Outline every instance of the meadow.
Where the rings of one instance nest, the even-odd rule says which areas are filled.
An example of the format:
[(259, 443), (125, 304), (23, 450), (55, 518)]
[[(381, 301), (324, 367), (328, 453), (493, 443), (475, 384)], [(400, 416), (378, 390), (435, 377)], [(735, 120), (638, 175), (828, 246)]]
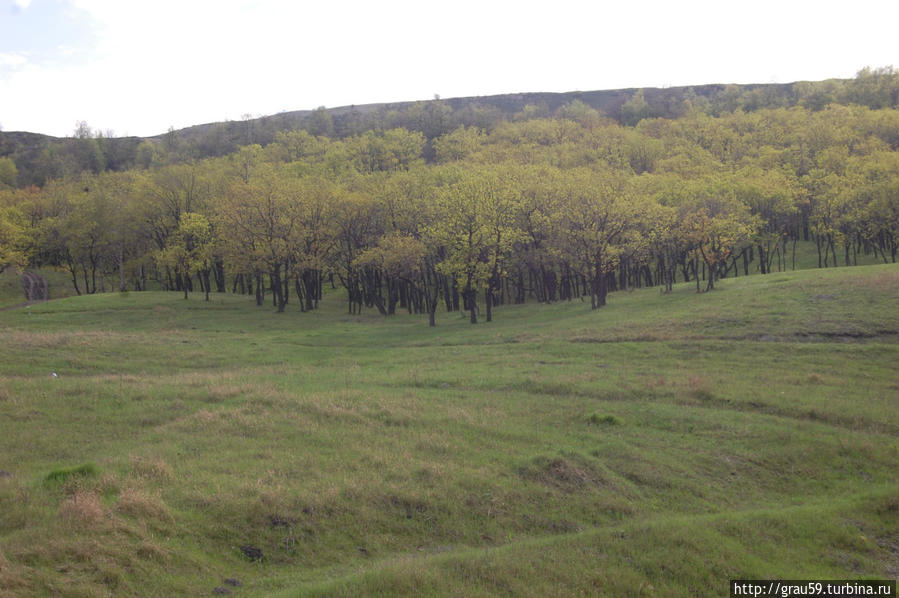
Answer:
[(599, 311), (580, 301), (501, 307), (491, 323), (472, 326), (461, 314), (440, 314), (433, 330), (422, 315), (347, 315), (342, 292), (326, 296), (318, 312), (277, 314), (245, 297), (150, 292), (70, 297), (0, 312), (0, 596), (156, 596), (229, 594), (236, 596), (721, 596), (732, 578), (897, 578), (899, 567), (899, 268), (892, 264), (726, 278), (707, 294), (681, 283), (668, 295), (656, 288), (614, 293)]

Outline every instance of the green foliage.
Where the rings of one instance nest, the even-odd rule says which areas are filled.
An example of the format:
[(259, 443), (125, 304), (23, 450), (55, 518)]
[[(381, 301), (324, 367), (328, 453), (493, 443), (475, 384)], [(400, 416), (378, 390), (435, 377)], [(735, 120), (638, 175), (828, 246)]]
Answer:
[(0, 157), (0, 190), (6, 187), (15, 187), (17, 183), (18, 171), (14, 161), (8, 157)]
[[(473, 323), (502, 305), (591, 298), (592, 307), (603, 307), (611, 291), (692, 281), (697, 291), (713, 289), (720, 278), (795, 269), (798, 243), (814, 243), (818, 267), (896, 260), (898, 246), (894, 200), (899, 124), (896, 109), (816, 102), (818, 95), (841, 99), (847, 89), (888, 89), (896, 75), (889, 70), (865, 72), (845, 89), (834, 82), (791, 86), (731, 86), (690, 91), (687, 99), (666, 90), (636, 90), (620, 108), (626, 126), (600, 115), (591, 93), (525, 110), (515, 120), (470, 127), (455, 119), (454, 104), (436, 101), (373, 111), (331, 112), (321, 108), (307, 117), (321, 125), (274, 133), (248, 117), (233, 130), (205, 131), (244, 144), (217, 158), (198, 161), (180, 131), (135, 146), (142, 168), (121, 173), (93, 173), (75, 150), (93, 144), (106, 156), (114, 153), (113, 141), (82, 124), (68, 151), (52, 145), (45, 147), (49, 177), (42, 189), (4, 191), (1, 258), (6, 266), (49, 266), (68, 270), (76, 293), (157, 287), (188, 293), (198, 285), (206, 293), (242, 290), (262, 306), (268, 293), (280, 312), (293, 302), (310, 311), (322, 297), (323, 280), (345, 287), (350, 314), (373, 308), (392, 316), (398, 306), (433, 317), (438, 298), (448, 311), (466, 310)], [(208, 232), (183, 229), (183, 219), (194, 229), (194, 214), (207, 220)], [(337, 122), (336, 113), (356, 119)]]
[(637, 90), (621, 107), (621, 123), (627, 126), (633, 126), (640, 122), (642, 119), (647, 118), (651, 115), (650, 107), (644, 98), (643, 90)]
[(4, 206), (0, 203), (0, 273), (9, 268), (20, 270), (26, 264), (27, 231), (24, 216), (16, 206)]
[(320, 106), (308, 116), (306, 127), (310, 134), (314, 136), (330, 136), (334, 134), (334, 125), (332, 115), (324, 106)]
[(99, 470), (94, 463), (85, 463), (81, 465), (65, 468), (59, 468), (53, 470), (45, 476), (44, 481), (50, 483), (61, 483), (73, 478), (83, 478), (94, 477), (98, 475)]
[(486, 136), (481, 129), (463, 126), (434, 140), (433, 144), (437, 163), (447, 163), (465, 159), (477, 153), (483, 146), (486, 141)]
[(855, 79), (849, 81), (844, 92), (846, 101), (866, 106), (873, 109), (892, 108), (899, 106), (899, 73), (891, 66), (873, 69), (867, 66), (858, 72)]

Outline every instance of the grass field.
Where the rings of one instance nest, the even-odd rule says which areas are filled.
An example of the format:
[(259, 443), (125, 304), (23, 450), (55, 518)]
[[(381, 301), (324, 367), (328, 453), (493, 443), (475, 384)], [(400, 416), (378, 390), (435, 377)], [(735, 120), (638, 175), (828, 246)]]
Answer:
[[(24, 304), (26, 300), (20, 275), (13, 269), (6, 269), (0, 275), (0, 308), (17, 305)], [(36, 269), (32, 271), (44, 277), (48, 283), (48, 291), (52, 299), (65, 298), (76, 294), (68, 274), (57, 269)]]
[(582, 302), (502, 307), (493, 323), (472, 326), (460, 315), (439, 314), (435, 330), (421, 316), (346, 316), (342, 295), (327, 297), (320, 312), (276, 314), (242, 296), (182, 297), (176, 293), (136, 293), (73, 297), (0, 313), (0, 596), (212, 595), (257, 596), (447, 595), (452, 596), (722, 596), (730, 578), (897, 578), (899, 562), (899, 267), (891, 265), (789, 272), (724, 280), (714, 292), (698, 295), (686, 284), (666, 296), (653, 289), (612, 294), (608, 306), (595, 312)]

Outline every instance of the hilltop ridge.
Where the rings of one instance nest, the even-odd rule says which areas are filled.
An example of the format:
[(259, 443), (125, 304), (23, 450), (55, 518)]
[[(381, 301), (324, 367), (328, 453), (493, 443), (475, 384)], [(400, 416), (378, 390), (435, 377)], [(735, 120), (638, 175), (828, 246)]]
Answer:
[(463, 126), (473, 126), (489, 131), (499, 122), (553, 116), (565, 107), (574, 104), (584, 105), (624, 125), (633, 125), (645, 118), (679, 118), (693, 109), (716, 115), (738, 110), (751, 111), (766, 108), (801, 106), (817, 111), (832, 103), (856, 103), (873, 109), (896, 106), (899, 101), (899, 77), (892, 66), (878, 69), (863, 69), (855, 79), (831, 79), (815, 82), (806, 81), (762, 84), (705, 84), (664, 88), (629, 88), (606, 90), (555, 92), (524, 92), (495, 95), (354, 105), (297, 110), (235, 120), (203, 123), (146, 137), (116, 137), (91, 128), (86, 122), (79, 123), (72, 137), (57, 137), (24, 131), (0, 131), (0, 158), (11, 157), (18, 170), (18, 186), (43, 185), (47, 180), (88, 170), (96, 173), (104, 170), (121, 171), (141, 164), (153, 145), (163, 145), (179, 160), (193, 160), (226, 155), (245, 145), (271, 143), (279, 132), (299, 129), (333, 138), (344, 138), (368, 131), (401, 127), (421, 132), (430, 140)]

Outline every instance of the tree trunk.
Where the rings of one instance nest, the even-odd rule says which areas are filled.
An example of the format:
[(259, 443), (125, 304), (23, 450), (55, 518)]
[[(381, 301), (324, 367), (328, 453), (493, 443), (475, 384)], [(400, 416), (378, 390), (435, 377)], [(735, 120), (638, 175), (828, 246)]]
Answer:
[(472, 276), (469, 274), (467, 282), (463, 292), (463, 299), (466, 307), (469, 311), (471, 324), (477, 324), (477, 313), (476, 290), (472, 288)]
[(124, 248), (120, 244), (118, 255), (118, 264), (120, 288), (119, 289), (120, 292), (125, 292), (127, 289), (124, 268)]
[(262, 274), (258, 272), (255, 275), (255, 292), (256, 302), (257, 306), (262, 307), (264, 300), (264, 289), (262, 279)]
[(219, 259), (215, 261), (215, 277), (217, 289), (217, 293), (226, 293), (226, 284), (224, 266), (223, 260)]

